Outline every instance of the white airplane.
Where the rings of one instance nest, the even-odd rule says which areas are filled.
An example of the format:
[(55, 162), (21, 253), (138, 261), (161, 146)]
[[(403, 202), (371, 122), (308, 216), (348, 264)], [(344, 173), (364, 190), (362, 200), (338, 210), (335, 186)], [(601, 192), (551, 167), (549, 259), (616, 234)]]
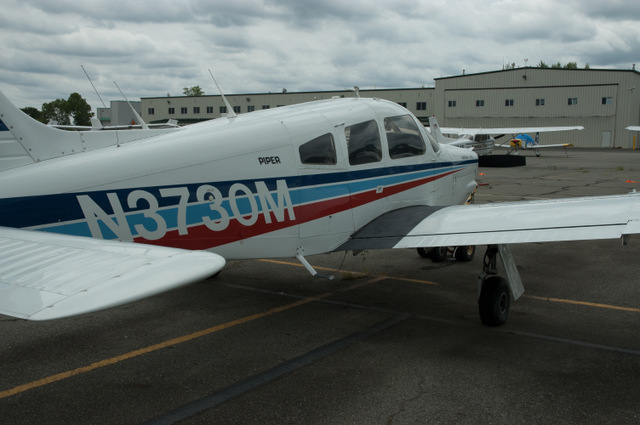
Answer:
[[(318, 275), (304, 256), (335, 251), (349, 250), (488, 245), (483, 271), (478, 280), (481, 322), (496, 326), (507, 320), (512, 295), (516, 300), (524, 291), (508, 243), (623, 238), (640, 233), (640, 194), (528, 202), (464, 205), (476, 189), (477, 156), (472, 150), (438, 144), (414, 116), (402, 106), (384, 100), (359, 98), (332, 99), (258, 111), (194, 124), (175, 131), (132, 141), (116, 140), (115, 132), (86, 132), (100, 137), (94, 146), (75, 133), (56, 130), (30, 119), (0, 94), (0, 141), (20, 151), (25, 163), (0, 171), (0, 313), (25, 319), (42, 320), (71, 316), (122, 304), (201, 279), (220, 271), (228, 259), (295, 257), (314, 275)], [(503, 262), (507, 279), (497, 276), (497, 257)]]
[[(569, 143), (542, 145), (538, 143), (539, 135), (540, 132), (551, 132), (577, 130), (583, 130), (584, 126), (565, 126), (531, 127), (491, 128), (475, 128), (469, 129), (461, 128), (439, 127), (435, 117), (430, 117), (429, 121), (430, 125), (430, 129), (440, 143), (444, 143), (466, 148), (473, 148), (478, 155), (485, 155), (490, 153), (497, 147), (507, 146), (504, 144), (496, 144), (494, 136), (499, 135), (495, 138), (503, 137), (506, 133), (515, 135), (509, 142), (510, 149), (507, 154), (510, 154), (521, 149), (525, 150), (530, 149), (535, 150), (536, 156), (540, 156), (539, 149), (548, 148), (569, 147), (574, 145)], [(454, 134), (460, 136), (457, 138), (452, 138), (446, 137), (442, 134)], [(525, 133), (536, 133), (535, 140)]]
[(626, 129), (632, 131), (640, 131), (640, 126), (629, 126), (624, 129)]
[[(86, 131), (133, 130), (144, 129), (145, 127), (141, 124), (118, 125), (110, 126), (103, 126), (101, 122), (96, 117), (91, 117), (92, 126), (70, 125), (63, 125), (59, 124), (55, 121), (50, 121), (47, 125), (56, 128), (65, 130)], [(158, 129), (173, 129), (179, 127), (177, 119), (170, 119), (163, 123), (156, 123), (146, 124), (147, 129), (153, 128)]]

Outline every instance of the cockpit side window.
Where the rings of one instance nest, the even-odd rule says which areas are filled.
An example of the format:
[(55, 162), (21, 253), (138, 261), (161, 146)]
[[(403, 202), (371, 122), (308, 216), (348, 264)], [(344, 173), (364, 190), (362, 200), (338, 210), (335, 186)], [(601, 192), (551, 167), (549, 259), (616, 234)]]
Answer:
[(335, 144), (333, 135), (330, 133), (326, 133), (310, 141), (305, 143), (299, 147), (299, 153), (302, 164), (323, 165), (335, 165), (337, 162), (337, 157)]
[(358, 165), (382, 161), (382, 152), (380, 135), (377, 122), (373, 120), (365, 122), (346, 127), (345, 132), (349, 156), (349, 163), (352, 165)]
[(415, 122), (410, 115), (401, 115), (403, 116), (387, 117), (384, 121), (386, 134), (388, 143), (389, 153), (391, 159), (395, 159), (423, 155), (426, 150), (426, 145), (422, 137), (419, 129)]

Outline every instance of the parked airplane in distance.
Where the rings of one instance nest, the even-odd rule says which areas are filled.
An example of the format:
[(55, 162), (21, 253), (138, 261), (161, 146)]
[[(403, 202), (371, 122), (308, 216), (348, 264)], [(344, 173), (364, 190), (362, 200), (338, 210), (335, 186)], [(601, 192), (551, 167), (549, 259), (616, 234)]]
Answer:
[[(480, 276), (479, 311), (483, 323), (496, 326), (507, 320), (512, 295), (516, 300), (524, 291), (508, 244), (534, 242), (623, 238), (640, 233), (640, 193), (615, 196), (476, 205), (466, 205), (476, 189), (478, 156), (471, 150), (439, 143), (409, 111), (394, 103), (378, 99), (355, 98), (331, 99), (229, 116), (153, 135), (153, 129), (124, 132), (65, 132), (36, 122), (15, 107), (0, 93), (0, 163), (6, 159), (8, 166), (0, 167), (0, 313), (31, 320), (43, 320), (76, 315), (140, 299), (218, 273), (229, 259), (295, 257), (314, 275), (318, 275), (305, 257), (320, 253), (364, 249), (461, 247), (468, 254), (470, 246), (487, 245), (486, 259)], [(501, 259), (508, 279), (497, 276), (497, 258)]]
[[(492, 128), (472, 128), (468, 129), (462, 128), (439, 127), (435, 117), (430, 117), (429, 121), (432, 134), (436, 135), (437, 140), (441, 143), (451, 144), (458, 147), (473, 148), (478, 155), (485, 155), (490, 153), (497, 147), (509, 146), (510, 149), (507, 154), (511, 154), (521, 149), (524, 150), (531, 149), (535, 151), (537, 156), (540, 156), (539, 149), (550, 148), (565, 147), (574, 146), (570, 143), (542, 145), (538, 143), (539, 135), (540, 132), (552, 132), (576, 130), (583, 130), (584, 126), (564, 126), (530, 127)], [(514, 134), (515, 136), (506, 144), (496, 144), (496, 138), (500, 138), (507, 134)], [(452, 138), (446, 137), (442, 134), (454, 134), (460, 136), (457, 138)], [(536, 133), (535, 139), (525, 133)]]

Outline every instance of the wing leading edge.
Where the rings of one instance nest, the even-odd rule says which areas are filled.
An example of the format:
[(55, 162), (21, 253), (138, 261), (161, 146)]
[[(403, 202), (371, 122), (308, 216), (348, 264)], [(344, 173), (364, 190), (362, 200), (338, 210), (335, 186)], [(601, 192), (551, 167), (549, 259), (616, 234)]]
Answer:
[(203, 279), (218, 272), (226, 263), (220, 255), (202, 251), (187, 251), (178, 249), (95, 239), (0, 227), (0, 313), (29, 320), (46, 320), (76, 315), (127, 303)]
[(530, 201), (442, 207), (408, 207), (390, 212), (379, 217), (352, 235), (350, 239), (336, 250), (354, 250), (371, 249), (482, 245), (605, 239), (615, 239), (627, 235), (640, 233), (640, 192), (626, 195), (561, 199), (556, 200)]

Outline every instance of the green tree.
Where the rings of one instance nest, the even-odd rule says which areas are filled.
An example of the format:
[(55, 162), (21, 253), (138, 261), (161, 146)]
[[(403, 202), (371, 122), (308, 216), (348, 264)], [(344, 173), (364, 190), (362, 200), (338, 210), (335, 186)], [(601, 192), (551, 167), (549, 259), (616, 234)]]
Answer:
[(90, 120), (93, 115), (91, 111), (91, 107), (81, 95), (77, 93), (72, 93), (69, 97), (67, 101), (67, 106), (68, 110), (73, 117), (73, 125), (90, 126), (92, 121)]
[[(57, 99), (51, 102), (42, 104), (41, 121), (46, 123), (52, 120), (61, 125), (81, 125), (86, 126), (91, 125), (90, 119), (93, 115), (90, 105), (86, 101), (79, 93), (72, 93), (67, 100), (63, 99)], [(73, 117), (73, 123), (70, 121)]]
[(577, 62), (569, 62), (563, 67), (566, 69), (578, 69), (578, 67)]
[(183, 94), (187, 96), (202, 96), (204, 95), (204, 91), (198, 86), (194, 86), (189, 88), (185, 87), (183, 90)]
[(549, 65), (548, 65), (543, 61), (542, 60), (538, 63), (537, 67), (540, 68), (549, 68)]
[(67, 101), (63, 99), (58, 99), (47, 103), (43, 103), (42, 108), (42, 116), (43, 122), (55, 121), (57, 124), (64, 125), (70, 125), (69, 112), (67, 106)]
[(24, 107), (26, 108), (21, 108), (22, 111), (29, 116), (38, 121), (43, 122), (42, 115), (41, 111), (34, 107)]

